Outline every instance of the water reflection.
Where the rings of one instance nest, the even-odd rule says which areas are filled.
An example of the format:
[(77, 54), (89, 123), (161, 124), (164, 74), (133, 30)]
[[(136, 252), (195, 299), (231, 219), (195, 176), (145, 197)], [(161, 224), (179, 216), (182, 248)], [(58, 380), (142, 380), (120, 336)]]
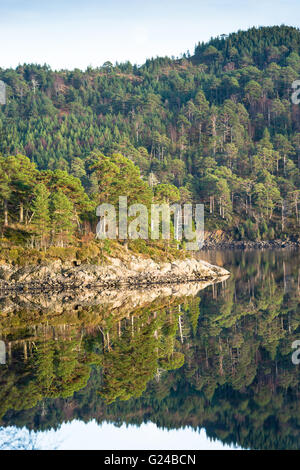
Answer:
[(0, 366), (0, 425), (23, 427), (37, 431), (56, 429), (63, 423), (77, 419), (83, 422), (112, 423), (121, 427), (123, 423), (139, 425), (151, 422), (163, 429), (184, 431), (186, 427), (198, 431), (204, 428), (208, 436), (225, 444), (257, 449), (287, 449), (300, 448), (299, 367), (292, 363), (292, 342), (300, 338), (300, 255), (298, 251), (264, 252), (245, 252), (201, 253), (207, 260), (224, 266), (232, 272), (230, 279), (197, 292), (196, 286), (142, 293), (112, 294), (98, 300), (65, 298), (37, 299), (29, 297), (0, 299), (1, 324), (0, 337), (6, 346), (7, 363)]
[(118, 427), (106, 422), (99, 424), (94, 420), (87, 423), (78, 420), (74, 420), (70, 422), (62, 424), (58, 430), (51, 429), (47, 431), (30, 431), (26, 428), (7, 427), (0, 429), (0, 438), (3, 450), (15, 449), (16, 450), (75, 450), (79, 449), (84, 450), (115, 450), (117, 441), (118, 450), (126, 450), (130, 449), (139, 450), (187, 450), (232, 450), (238, 449), (236, 447), (224, 445), (221, 441), (208, 438), (204, 429), (198, 431), (191, 428), (187, 428), (175, 430), (168, 430), (159, 428), (153, 423), (144, 423), (138, 426), (124, 424)]

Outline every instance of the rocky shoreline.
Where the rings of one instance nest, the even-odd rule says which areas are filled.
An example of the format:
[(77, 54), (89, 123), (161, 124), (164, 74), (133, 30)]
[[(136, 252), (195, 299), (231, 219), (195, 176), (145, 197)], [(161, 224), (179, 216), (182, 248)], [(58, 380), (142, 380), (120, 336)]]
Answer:
[(248, 241), (250, 240), (237, 241), (221, 240), (223, 241), (209, 240), (205, 240), (202, 250), (211, 250), (234, 249), (239, 249), (243, 250), (252, 249), (271, 249), (294, 248), (300, 248), (300, 241), (293, 241), (289, 240), (285, 241), (281, 240), (261, 241)]
[(113, 289), (128, 288), (134, 289), (157, 285), (180, 284), (191, 282), (204, 282), (211, 283), (227, 277), (230, 273), (222, 267), (214, 266), (204, 261), (193, 259), (178, 260), (168, 263), (157, 263), (152, 260), (139, 257), (132, 256), (124, 262), (116, 258), (110, 258), (107, 265), (82, 264), (76, 267), (70, 263), (63, 263), (59, 260), (44, 265), (20, 267), (7, 264), (0, 265), (0, 293), (19, 292), (48, 292), (91, 289)]

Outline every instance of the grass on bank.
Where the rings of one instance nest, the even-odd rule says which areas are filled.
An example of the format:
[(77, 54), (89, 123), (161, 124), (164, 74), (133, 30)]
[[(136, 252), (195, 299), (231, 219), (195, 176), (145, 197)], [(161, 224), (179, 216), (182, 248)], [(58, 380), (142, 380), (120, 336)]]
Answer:
[(109, 257), (118, 258), (125, 261), (131, 255), (141, 256), (145, 258), (150, 258), (157, 262), (168, 262), (177, 259), (183, 259), (188, 256), (188, 252), (182, 246), (179, 250), (177, 243), (173, 241), (160, 240), (156, 241), (139, 239), (137, 240), (128, 240), (128, 244), (125, 246), (124, 242), (113, 240), (97, 240), (92, 234), (79, 238), (73, 237), (70, 243), (65, 246), (59, 246), (51, 245), (43, 249), (39, 249), (31, 247), (32, 232), (16, 227), (9, 227), (4, 230), (0, 242), (0, 264), (8, 263), (17, 266), (23, 266), (45, 264), (58, 260), (64, 263), (71, 263), (75, 266), (84, 263), (99, 265), (105, 264)]

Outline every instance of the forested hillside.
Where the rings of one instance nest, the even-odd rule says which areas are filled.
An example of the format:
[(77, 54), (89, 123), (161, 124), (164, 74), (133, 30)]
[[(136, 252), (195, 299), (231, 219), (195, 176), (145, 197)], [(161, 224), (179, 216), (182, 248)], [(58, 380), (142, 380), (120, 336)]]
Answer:
[[(209, 43), (197, 45), (193, 55), (185, 54), (180, 59), (166, 58), (149, 59), (140, 67), (127, 63), (113, 65), (107, 62), (97, 69), (52, 71), (47, 65), (20, 65), (16, 69), (0, 70), (0, 77), (7, 85), (7, 104), (0, 109), (0, 153), (2, 157), (0, 169), (0, 198), (2, 223), (28, 223), (34, 210), (30, 205), (37, 197), (36, 191), (46, 194), (55, 179), (69, 179), (81, 195), (76, 202), (65, 182), (59, 186), (56, 204), (69, 205), (66, 199), (73, 197), (72, 205), (97, 200), (107, 167), (95, 164), (93, 152), (100, 152), (108, 157), (121, 153), (139, 167), (142, 177), (153, 189), (159, 184), (171, 184), (179, 188), (178, 200), (206, 203), (206, 230), (222, 229), (235, 239), (270, 240), (276, 238), (299, 237), (300, 173), (300, 107), (291, 102), (292, 83), (300, 77), (300, 30), (290, 27), (278, 26), (255, 29), (212, 39)], [(40, 171), (41, 177), (29, 181), (28, 175), (18, 180), (19, 193), (9, 174), (14, 175), (14, 170), (7, 171), (7, 156), (20, 154), (29, 157), (34, 172)], [(28, 220), (23, 215), (24, 205), (28, 204)], [(115, 181), (119, 181), (122, 173), (114, 175)], [(123, 192), (126, 185), (118, 185)], [(37, 181), (44, 186), (35, 187)], [(86, 213), (87, 207), (80, 207)]]

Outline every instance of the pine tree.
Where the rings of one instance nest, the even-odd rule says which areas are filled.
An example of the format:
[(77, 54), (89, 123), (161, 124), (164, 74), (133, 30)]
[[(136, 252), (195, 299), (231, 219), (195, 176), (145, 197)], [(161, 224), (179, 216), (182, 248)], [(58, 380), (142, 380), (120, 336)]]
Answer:
[(44, 245), (46, 238), (49, 233), (50, 225), (49, 200), (49, 192), (44, 184), (42, 182), (36, 186), (34, 193), (34, 198), (32, 206), (32, 212), (33, 210), (32, 219), (32, 223), (35, 229), (41, 240), (41, 245)]
[(59, 189), (58, 192), (53, 195), (52, 200), (52, 211), (51, 218), (53, 234), (59, 245), (64, 246), (64, 242), (69, 239), (74, 231), (74, 214), (73, 212), (74, 208), (72, 203), (68, 197)]

